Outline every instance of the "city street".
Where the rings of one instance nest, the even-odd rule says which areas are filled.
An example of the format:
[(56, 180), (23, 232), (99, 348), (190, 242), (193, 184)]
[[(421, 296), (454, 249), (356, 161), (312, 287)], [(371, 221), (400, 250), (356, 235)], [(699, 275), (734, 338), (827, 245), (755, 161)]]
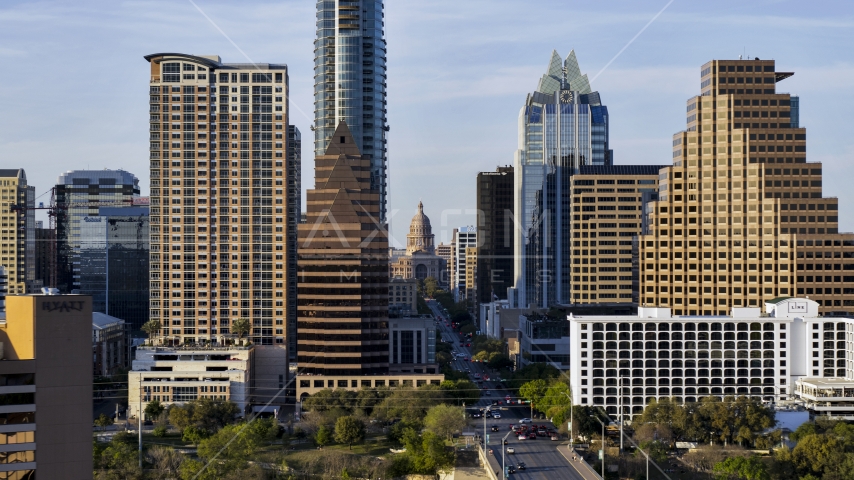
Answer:
[[(539, 437), (535, 440), (518, 440), (516, 434), (507, 436), (508, 446), (515, 449), (515, 454), (505, 454), (505, 461), (507, 466), (525, 462), (526, 470), (518, 470), (509, 477), (522, 480), (533, 479), (549, 479), (588, 480), (595, 477), (579, 473), (558, 450), (558, 445), (566, 442), (551, 441), (546, 437)], [(502, 405), (491, 407), (500, 411), (502, 419), (477, 419), (469, 418), (469, 425), (477, 435), (483, 435), (485, 424), (488, 441), (487, 448), (493, 452), (491, 456), (496, 461), (491, 467), (500, 474), (502, 457), (501, 440), (509, 431), (511, 425), (518, 425), (521, 418), (530, 418), (532, 413), (529, 405)], [(498, 381), (497, 374), (489, 370), (485, 364), (467, 361), (460, 358), (453, 361), (452, 366), (455, 370), (470, 372), (470, 379), (477, 380), (472, 376), (476, 373), (489, 375), (491, 380), (483, 382), (482, 394), (488, 390), (492, 396), (483, 396), (475, 406), (466, 406), (468, 413), (473, 412), (471, 407), (484, 408), (495, 400), (504, 400), (508, 392), (496, 388)], [(448, 318), (442, 311), (437, 301), (427, 301), (439, 321), (439, 331), (441, 339), (452, 341), (454, 351), (465, 354), (471, 360), (472, 351), (471, 347), (460, 347), (460, 335), (454, 331)], [(544, 424), (552, 428), (554, 426), (546, 420), (533, 419), (533, 423), (539, 425)], [(491, 432), (492, 425), (498, 425), (499, 432)]]

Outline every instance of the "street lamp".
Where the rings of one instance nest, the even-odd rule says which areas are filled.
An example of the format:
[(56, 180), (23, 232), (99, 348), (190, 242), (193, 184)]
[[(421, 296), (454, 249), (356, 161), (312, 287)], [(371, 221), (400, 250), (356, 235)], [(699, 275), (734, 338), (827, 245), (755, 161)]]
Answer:
[(512, 433), (513, 433), (513, 430), (512, 430), (506, 434), (502, 439), (501, 443), (502, 453), (502, 478), (506, 479), (507, 478), (506, 473), (505, 458), (506, 448), (505, 449), (504, 443), (507, 437)]
[(572, 451), (574, 438), (573, 433), (574, 428), (573, 415), (573, 403), (572, 398), (567, 392), (561, 392), (566, 395), (570, 403), (570, 420), (569, 425), (570, 447)]
[(605, 425), (599, 417), (591, 414), (591, 418), (597, 419), (602, 426), (601, 449), (602, 473), (602, 477), (604, 480), (605, 476)]

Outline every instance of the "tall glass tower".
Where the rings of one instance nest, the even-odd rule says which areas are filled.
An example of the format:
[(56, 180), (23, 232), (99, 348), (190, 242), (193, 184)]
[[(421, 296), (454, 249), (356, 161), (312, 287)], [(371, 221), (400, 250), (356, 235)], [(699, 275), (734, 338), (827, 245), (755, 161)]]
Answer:
[(380, 215), (384, 220), (387, 216), (387, 146), (386, 135), (388, 131), (386, 102), (386, 43), (384, 39), (383, 0), (318, 0), (317, 5), (317, 37), (315, 43), (315, 155), (319, 156), (325, 153), (336, 127), (343, 121), (347, 123), (361, 153), (371, 160), (371, 189), (380, 192)]
[(613, 154), (609, 148), (607, 107), (601, 104), (599, 93), (591, 90), (587, 76), (581, 74), (574, 50), (563, 60), (554, 50), (547, 73), (540, 80), (537, 90), (528, 96), (519, 116), (519, 146), (515, 160), (516, 182), (514, 196), (514, 250), (515, 301), (522, 306), (534, 305), (544, 308), (555, 304), (569, 302), (569, 260), (571, 216), (568, 193), (571, 186), (571, 176), (577, 173), (582, 165), (611, 165)]

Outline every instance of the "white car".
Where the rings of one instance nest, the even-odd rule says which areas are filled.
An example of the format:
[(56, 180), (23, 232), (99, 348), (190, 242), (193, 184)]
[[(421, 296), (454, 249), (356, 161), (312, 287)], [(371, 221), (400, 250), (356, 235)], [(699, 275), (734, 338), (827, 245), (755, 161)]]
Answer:
[(507, 447), (506, 452), (509, 454), (513, 454), (515, 453), (515, 449), (512, 447)]
[(527, 436), (523, 434), (519, 434), (518, 436), (518, 440), (526, 440), (527, 438)]
[(529, 418), (521, 418), (518, 423), (523, 424), (528, 423), (532, 423), (532, 420)]
[(492, 412), (492, 415), (493, 419), (499, 419), (501, 418), (501, 414), (498, 412)]

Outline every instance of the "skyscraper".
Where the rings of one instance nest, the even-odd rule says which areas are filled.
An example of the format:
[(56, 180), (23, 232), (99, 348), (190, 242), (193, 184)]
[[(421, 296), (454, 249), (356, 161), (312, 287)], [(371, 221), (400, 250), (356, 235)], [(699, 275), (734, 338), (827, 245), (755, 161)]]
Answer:
[(387, 149), (386, 134), (389, 130), (386, 113), (386, 43), (384, 39), (383, 0), (318, 0), (317, 5), (317, 36), (315, 42), (315, 156), (324, 155), (339, 123), (346, 122), (361, 153), (371, 164), (370, 180), (372, 189), (380, 193), (380, 216), (385, 220), (387, 209)]
[(451, 285), (455, 301), (470, 300), (476, 300), (468, 295), (466, 289), (466, 282), (467, 276), (472, 274), (477, 265), (467, 263), (467, 248), (476, 248), (478, 244), (478, 231), (476, 227), (472, 226), (467, 226), (454, 229), (454, 237), (453, 241), (454, 249), (453, 253), (454, 259), (454, 266), (453, 277)]
[(612, 164), (613, 154), (609, 147), (608, 132), (608, 109), (601, 103), (599, 93), (591, 90), (587, 76), (581, 73), (573, 50), (564, 61), (554, 51), (547, 72), (540, 80), (537, 90), (528, 96), (519, 116), (519, 148), (515, 157), (514, 248), (515, 303), (524, 306), (531, 305), (545, 307), (570, 300), (568, 256), (570, 245), (569, 229), (571, 222), (567, 193), (570, 185), (570, 177), (583, 165), (606, 166)]
[(477, 277), (478, 303), (492, 302), (493, 298), (507, 299), (507, 288), (513, 286), (513, 241), (512, 226), (514, 174), (513, 167), (498, 167), (495, 172), (480, 172), (477, 177), (477, 210), (479, 231)]
[[(240, 318), (250, 319), (252, 326), (248, 335), (254, 344), (285, 346), (285, 310), (288, 243), (295, 240), (286, 220), (293, 201), (288, 166), (288, 72), (285, 64), (223, 64), (219, 57), (163, 53), (145, 56), (150, 63), (151, 215), (151, 318), (161, 320), (163, 337), (179, 342), (223, 341), (223, 336), (232, 336), (231, 323)], [(275, 392), (279, 373), (265, 374)]]
[(139, 182), (136, 176), (123, 170), (74, 170), (60, 175), (55, 186), (55, 198), (57, 210), (56, 227), (57, 242), (56, 249), (58, 278), (56, 288), (65, 293), (80, 289), (80, 268), (81, 226), (87, 216), (98, 216), (99, 209), (103, 206), (132, 206), (132, 201), (140, 196)]
[(149, 320), (149, 206), (101, 207), (98, 214), (84, 217), (80, 227), (79, 276), (79, 289), (81, 294), (92, 296), (92, 310), (123, 320), (134, 330), (139, 330), (143, 324)]
[(5, 266), (8, 294), (21, 294), (28, 293), (42, 285), (36, 284), (35, 255), (35, 213), (33, 209), (35, 201), (35, 186), (28, 185), (25, 171), (21, 169), (0, 169), (0, 217), (3, 227), (0, 243), (0, 266)]
[(300, 375), (372, 375), (388, 373), (389, 359), (388, 287), (389, 279), (387, 231), (379, 216), (380, 194), (370, 183), (371, 159), (363, 156), (345, 122), (341, 122), (324, 155), (316, 156), (315, 189), (307, 191), (307, 222), (299, 225), (299, 259), (298, 362)]
[[(807, 162), (806, 130), (798, 124), (798, 97), (776, 92), (776, 84), (794, 74), (776, 70), (774, 60), (712, 60), (701, 67), (701, 94), (687, 100), (687, 129), (673, 136), (673, 165), (660, 170), (659, 201), (646, 205), (645, 234), (639, 238), (641, 303), (673, 308), (675, 315), (724, 314), (732, 307), (758, 307), (777, 297), (807, 295), (818, 303), (821, 315), (854, 315), (854, 262), (854, 233), (838, 233), (838, 198), (822, 196), (822, 163)], [(833, 366), (834, 350), (828, 350), (823, 358)]]

